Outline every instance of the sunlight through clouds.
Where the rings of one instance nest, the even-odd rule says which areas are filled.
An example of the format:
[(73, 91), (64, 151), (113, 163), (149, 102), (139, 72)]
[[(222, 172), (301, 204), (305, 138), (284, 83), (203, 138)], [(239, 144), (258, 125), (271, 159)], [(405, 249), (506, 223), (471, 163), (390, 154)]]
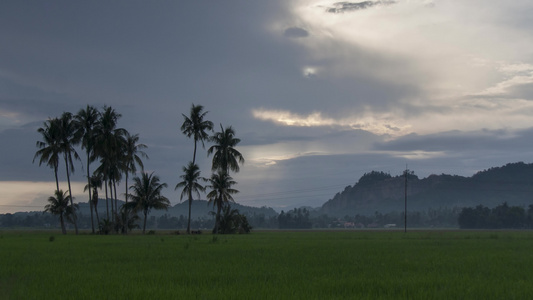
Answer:
[[(44, 182), (22, 181), (0, 181), (0, 189), (2, 192), (2, 199), (0, 209), (0, 213), (8, 213), (20, 211), (42, 211), (47, 203), (47, 199), (54, 194), (54, 191), (56, 187), (55, 182)], [(74, 203), (87, 201), (88, 194), (83, 194), (84, 183), (75, 182), (71, 182), (74, 200)], [(67, 182), (60, 182), (60, 187), (67, 187)], [(64, 192), (69, 189), (62, 188)]]
[(409, 133), (410, 126), (401, 123), (388, 114), (372, 114), (368, 113), (361, 117), (343, 118), (338, 119), (325, 117), (320, 112), (316, 112), (306, 115), (298, 114), (287, 111), (279, 110), (253, 109), (252, 113), (255, 118), (265, 121), (270, 121), (284, 126), (305, 127), (327, 126), (332, 127), (342, 127), (352, 129), (361, 129), (379, 135), (399, 136)]
[(533, 66), (527, 63), (533, 43), (527, 32), (506, 23), (501, 13), (517, 12), (529, 5), (524, 0), (500, 7), (496, 1), (482, 1), (452, 2), (417, 0), (403, 1), (377, 1), (351, 2), (302, 0), (292, 2), (290, 9), (295, 23), (309, 31), (309, 37), (296, 41), (307, 50), (309, 58), (306, 66), (302, 66), (304, 75), (314, 74), (308, 66), (320, 61), (321, 78), (357, 78), (363, 76), (398, 85), (413, 85), (421, 91), (419, 95), (398, 99), (383, 109), (380, 102), (372, 103), (365, 99), (357, 99), (352, 106), (365, 108), (364, 113), (350, 119), (332, 119), (317, 113), (302, 115), (281, 110), (257, 110), (253, 112), (256, 118), (288, 126), (344, 126), (366, 130), (376, 134), (387, 134), (393, 137), (413, 132), (422, 133), (432, 133), (449, 130), (468, 130), (504, 126), (508, 128), (523, 128), (531, 126), (532, 122), (516, 116), (518, 111), (531, 111), (529, 91), (533, 85)]

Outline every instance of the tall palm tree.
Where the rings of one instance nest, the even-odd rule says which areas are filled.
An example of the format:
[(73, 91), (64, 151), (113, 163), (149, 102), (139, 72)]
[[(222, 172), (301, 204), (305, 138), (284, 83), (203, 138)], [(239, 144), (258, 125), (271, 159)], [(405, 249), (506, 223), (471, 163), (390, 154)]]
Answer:
[(54, 196), (50, 196), (48, 199), (49, 204), (44, 207), (45, 211), (50, 213), (54, 215), (58, 215), (59, 216), (62, 232), (62, 234), (66, 234), (65, 220), (64, 220), (71, 207), (69, 206), (70, 196), (67, 195), (68, 192), (64, 192), (61, 190), (55, 190)]
[(70, 172), (74, 172), (73, 158), (79, 160), (80, 158), (76, 151), (74, 147), (78, 142), (78, 140), (75, 134), (76, 130), (74, 125), (72, 113), (68, 112), (64, 112), (59, 120), (60, 124), (60, 148), (63, 155), (65, 161), (67, 178), (68, 185), (69, 191), (70, 201), (73, 211), (73, 222), (75, 229), (76, 234), (78, 234), (77, 219), (75, 214), (70, 179)]
[(84, 187), (84, 192), (88, 190), (88, 189), (92, 189), (92, 198), (90, 199), (91, 207), (94, 207), (95, 212), (97, 220), (97, 224), (100, 224), (99, 216), (98, 211), (98, 189), (102, 187), (102, 181), (101, 177), (97, 174), (95, 172), (95, 174), (89, 178), (90, 182)]
[(142, 150), (148, 147), (144, 144), (139, 144), (139, 134), (131, 135), (127, 132), (126, 132), (124, 145), (123, 149), (124, 151), (122, 159), (123, 164), (123, 168), (126, 178), (125, 177), (126, 187), (126, 195), (125, 193), (126, 204), (128, 201), (128, 193), (127, 195), (128, 187), (128, 174), (135, 174), (137, 170), (136, 166), (140, 167), (142, 172), (144, 170), (144, 166), (142, 161), (141, 156), (148, 159), (148, 155)]
[(95, 129), (98, 125), (100, 112), (95, 107), (87, 105), (86, 109), (82, 109), (74, 116), (76, 131), (76, 135), (81, 141), (81, 147), (86, 150), (86, 154), (87, 164), (86, 168), (88, 185), (87, 189), (89, 193), (89, 198), (91, 218), (92, 232), (94, 235), (95, 229), (93, 211), (94, 210), (93, 206), (90, 172), (90, 163), (95, 159), (93, 154), (95, 142)]
[(211, 178), (209, 179), (210, 185), (208, 186), (211, 190), (207, 195), (208, 200), (209, 198), (209, 203), (213, 203), (213, 205), (217, 207), (215, 226), (213, 233), (218, 234), (219, 232), (220, 215), (222, 208), (230, 202), (234, 202), (233, 195), (239, 192), (238, 190), (232, 188), (236, 183), (230, 175), (226, 172), (220, 170), (216, 173), (212, 174)]
[(42, 136), (42, 141), (37, 141), (36, 145), (39, 149), (34, 156), (33, 161), (34, 163), (36, 158), (40, 157), (39, 162), (39, 167), (44, 163), (53, 168), (55, 177), (56, 185), (56, 190), (59, 190), (58, 173), (58, 169), (60, 157), (61, 150), (60, 129), (60, 124), (59, 119), (55, 118), (53, 119), (48, 119), (38, 131)]
[(206, 179), (200, 176), (200, 171), (198, 165), (193, 163), (194, 162), (190, 162), (187, 166), (182, 169), (184, 174), (179, 177), (183, 180), (176, 185), (175, 190), (179, 188), (183, 188), (182, 192), (180, 196), (181, 201), (186, 194), (188, 196), (189, 204), (189, 209), (187, 229), (187, 233), (190, 234), (191, 214), (192, 200), (193, 202), (192, 194), (195, 193), (199, 199), (200, 195), (200, 191), (205, 193), (205, 187), (198, 183), (199, 179), (200, 180), (206, 181)]
[[(144, 144), (139, 144), (139, 134), (131, 135), (126, 131), (125, 142), (123, 146), (122, 167), (125, 174), (125, 185), (126, 189), (125, 196), (125, 202), (128, 203), (128, 180), (129, 174), (135, 174), (137, 170), (136, 166), (138, 165), (144, 172), (144, 166), (141, 157), (148, 158), (148, 155), (141, 149), (145, 149), (148, 147)], [(129, 210), (123, 209), (120, 214), (124, 221), (123, 223), (128, 224)], [(123, 229), (123, 233), (127, 233), (128, 228), (126, 225)]]
[(221, 131), (215, 133), (211, 139), (214, 144), (208, 150), (208, 155), (214, 153), (212, 163), (212, 171), (220, 170), (227, 173), (231, 170), (235, 172), (240, 172), (239, 163), (243, 164), (245, 161), (241, 153), (234, 148), (241, 140), (235, 137), (235, 132), (231, 126), (224, 128), (221, 123)]
[(148, 174), (143, 171), (141, 177), (134, 177), (134, 184), (129, 188), (133, 192), (129, 195), (132, 201), (126, 204), (126, 208), (132, 208), (134, 212), (142, 211), (144, 215), (143, 230), (143, 234), (145, 233), (147, 217), (151, 209), (168, 209), (170, 202), (166, 197), (161, 194), (163, 188), (167, 187), (167, 183), (160, 183), (160, 178), (152, 173)]
[[(115, 187), (115, 207), (117, 206), (116, 199), (116, 183), (120, 178), (120, 157), (123, 152), (124, 138), (126, 131), (121, 128), (117, 128), (117, 123), (121, 115), (116, 112), (112, 107), (104, 106), (98, 125), (95, 129), (95, 133), (96, 137), (95, 142), (94, 155), (100, 159), (100, 165), (97, 170), (105, 182), (107, 215), (109, 220), (108, 195), (107, 188), (110, 188), (111, 195), (113, 198), (113, 187)], [(113, 203), (112, 204), (112, 211), (114, 210)], [(112, 216), (116, 215), (113, 211)]]
[(199, 140), (202, 144), (202, 147), (206, 148), (204, 142), (209, 140), (209, 136), (206, 131), (212, 131), (214, 126), (212, 122), (204, 119), (208, 111), (203, 112), (203, 105), (196, 105), (192, 104), (189, 117), (183, 114), (184, 121), (181, 127), (181, 131), (189, 138), (192, 136), (194, 140), (194, 147), (193, 158), (192, 163), (195, 164), (196, 153), (197, 147), (197, 143)]

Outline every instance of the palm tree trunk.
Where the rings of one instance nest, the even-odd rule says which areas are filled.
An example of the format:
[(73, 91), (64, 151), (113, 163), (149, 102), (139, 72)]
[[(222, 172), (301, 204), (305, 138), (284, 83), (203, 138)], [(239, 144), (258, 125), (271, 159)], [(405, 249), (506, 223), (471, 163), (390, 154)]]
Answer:
[(98, 212), (97, 205), (92, 204), (94, 205), (95, 213), (97, 221), (97, 224), (100, 224)]
[(105, 179), (104, 182), (105, 187), (106, 201), (106, 209), (107, 219), (109, 222), (109, 207), (108, 194), (107, 183), (107, 179)]
[(197, 147), (197, 142), (195, 138), (194, 149), (193, 155), (193, 159), (192, 163), (195, 164), (195, 160)]
[(146, 225), (147, 221), (147, 211), (145, 211), (144, 214), (144, 221), (143, 230), (143, 234), (145, 234)]
[(59, 191), (58, 175), (58, 167), (56, 163), (54, 166), (54, 170), (56, 183), (57, 191)]
[(75, 227), (75, 234), (78, 235), (77, 219), (76, 212), (73, 205), (73, 200), (72, 196), (70, 179), (69, 166), (67, 158), (67, 154), (65, 154), (65, 158), (66, 168), (67, 177), (69, 192), (71, 206), (73, 210), (73, 219), (72, 219), (74, 227)]
[(218, 234), (219, 232), (220, 213), (221, 209), (221, 205), (219, 204), (217, 204), (217, 213), (216, 217), (214, 234)]
[[(114, 179), (113, 181), (114, 196), (115, 200), (115, 220), (117, 224), (118, 222), (120, 217), (118, 209), (118, 202), (116, 188), (116, 182)], [(117, 234), (119, 229), (115, 226)]]
[(67, 234), (64, 221), (63, 215), (61, 212), (60, 217), (60, 222), (63, 236), (64, 235), (66, 235)]
[(114, 205), (113, 196), (112, 181), (111, 179), (109, 180), (108, 181), (110, 195), (111, 205), (111, 215), (113, 223), (114, 223), (115, 217)]
[(116, 182), (117, 181), (113, 180), (114, 195), (115, 201), (115, 212), (118, 216), (118, 201), (116, 189)]
[[(192, 199), (192, 192), (189, 188), (189, 208), (188, 221), (187, 230), (187, 234), (190, 234), (191, 215)], [(195, 162), (197, 146), (197, 142), (195, 138), (194, 142), (194, 146), (193, 159), (192, 163), (194, 166)]]
[(189, 190), (189, 204), (188, 221), (187, 230), (187, 234), (190, 234), (191, 215), (192, 199), (192, 192), (190, 188)]
[(92, 192), (89, 167), (90, 162), (89, 157), (89, 151), (87, 151), (87, 177), (88, 181), (89, 201), (90, 207), (91, 219), (92, 233), (95, 234), (94, 218), (93, 213), (93, 208), (94, 210), (92, 199)]
[[(125, 217), (125, 221), (123, 227), (123, 231), (126, 235), (128, 232), (129, 212), (128, 210), (129, 209), (124, 209)], [(125, 185), (126, 192), (125, 195), (125, 202), (127, 205), (128, 201), (128, 172), (126, 172)]]

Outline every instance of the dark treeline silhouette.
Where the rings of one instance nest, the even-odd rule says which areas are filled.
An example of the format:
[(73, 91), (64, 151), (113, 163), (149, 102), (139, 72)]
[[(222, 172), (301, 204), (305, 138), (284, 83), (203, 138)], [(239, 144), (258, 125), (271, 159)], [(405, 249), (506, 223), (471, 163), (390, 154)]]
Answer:
[(286, 213), (282, 210), (278, 217), (279, 229), (307, 229), (312, 228), (313, 223), (310, 220), (310, 212), (305, 208), (296, 208)]
[[(72, 224), (77, 235), (81, 216), (78, 210), (78, 205), (73, 202), (70, 178), (75, 169), (74, 161), (82, 161), (75, 147), (80, 147), (85, 153), (87, 184), (83, 192), (88, 192), (88, 201), (90, 208), (90, 227), (93, 233), (127, 232), (139, 226), (145, 234), (151, 210), (170, 209), (170, 200), (163, 196), (162, 190), (168, 186), (153, 173), (145, 173), (142, 158), (149, 158), (143, 150), (148, 146), (139, 143), (139, 136), (130, 134), (127, 130), (118, 126), (121, 115), (110, 106), (104, 106), (101, 111), (89, 105), (76, 114), (65, 112), (59, 117), (48, 119), (38, 131), (42, 138), (36, 143), (37, 149), (33, 160), (38, 162), (40, 166), (44, 164), (53, 169), (56, 188), (52, 196), (48, 198), (49, 204), (45, 207), (46, 211), (58, 217), (62, 230), (62, 234), (66, 234), (67, 223)], [(226, 127), (220, 126), (221, 131), (208, 134), (214, 127), (212, 122), (204, 119), (207, 113), (202, 106), (193, 104), (189, 115), (183, 115), (184, 121), (180, 129), (182, 133), (194, 140), (194, 148), (192, 161), (182, 168), (184, 175), (179, 177), (183, 180), (176, 185), (176, 189), (182, 189), (180, 200), (187, 196), (189, 206), (187, 226), (187, 233), (191, 232), (191, 213), (193, 194), (200, 198), (200, 192), (207, 192), (206, 197), (216, 210), (216, 220), (213, 225), (213, 233), (249, 232), (251, 228), (245, 216), (235, 209), (230, 209), (230, 202), (235, 202), (232, 195), (240, 192), (233, 187), (236, 183), (230, 175), (230, 171), (237, 173), (240, 169), (239, 164), (244, 163), (244, 157), (235, 147), (240, 142), (231, 126)], [(205, 147), (204, 142), (213, 142), (206, 155), (212, 155), (212, 176), (208, 179), (201, 177), (199, 168), (196, 162), (197, 145), (198, 141)], [(68, 186), (65, 191), (60, 189), (58, 174), (62, 163), (65, 168)], [(121, 182), (125, 182), (125, 203), (118, 200), (117, 185)], [(99, 195), (105, 195), (105, 216), (98, 213)], [(137, 224), (140, 212), (142, 216), (142, 225)], [(134, 175), (132, 185), (129, 184), (129, 175)], [(210, 185), (202, 186), (200, 181), (206, 181)], [(91, 163), (97, 163), (97, 168), (91, 168)]]
[(516, 206), (509, 206), (506, 202), (491, 209), (482, 205), (479, 205), (475, 207), (467, 207), (463, 208), (458, 217), (458, 221), (460, 228), (465, 229), (520, 229), (533, 228), (533, 205), (529, 205), (527, 210), (522, 207)]

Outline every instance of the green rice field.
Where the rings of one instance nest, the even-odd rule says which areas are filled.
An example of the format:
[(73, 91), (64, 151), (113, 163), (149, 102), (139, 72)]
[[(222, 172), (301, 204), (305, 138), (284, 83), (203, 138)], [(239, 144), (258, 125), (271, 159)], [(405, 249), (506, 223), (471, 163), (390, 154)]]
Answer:
[(533, 232), (529, 231), (386, 231), (312, 231), (290, 232), (285, 231), (257, 232), (247, 235), (177, 235), (159, 232), (154, 235), (114, 235), (104, 236), (85, 234), (65, 236), (53, 231), (31, 232), (0, 230), (0, 299), (533, 299)]

